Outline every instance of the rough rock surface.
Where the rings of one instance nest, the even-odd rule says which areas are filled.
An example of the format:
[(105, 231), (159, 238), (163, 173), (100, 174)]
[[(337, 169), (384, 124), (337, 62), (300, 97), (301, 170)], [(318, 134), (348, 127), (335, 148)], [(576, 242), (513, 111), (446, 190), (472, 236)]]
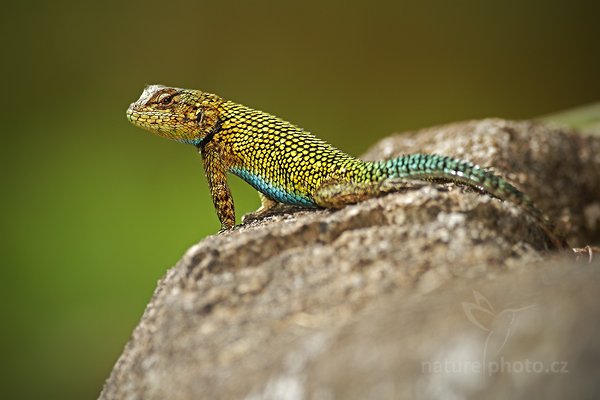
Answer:
[[(547, 239), (534, 221), (513, 205), (452, 184), (429, 184), (334, 211), (295, 211), (265, 218), (221, 235), (208, 237), (190, 249), (178, 264), (166, 273), (99, 397), (103, 399), (329, 399), (591, 398), (600, 391), (600, 259), (574, 261), (573, 255), (546, 251)], [(490, 166), (528, 194), (566, 233), (572, 245), (598, 244), (600, 233), (600, 140), (541, 124), (490, 119), (449, 125), (384, 139), (364, 156), (373, 160), (418, 151), (452, 155)]]

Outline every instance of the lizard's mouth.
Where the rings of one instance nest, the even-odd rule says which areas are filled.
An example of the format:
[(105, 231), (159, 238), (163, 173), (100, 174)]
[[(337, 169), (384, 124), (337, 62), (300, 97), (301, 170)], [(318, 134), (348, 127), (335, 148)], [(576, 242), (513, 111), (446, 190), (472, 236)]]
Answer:
[(157, 123), (155, 119), (149, 118), (146, 114), (135, 109), (132, 105), (126, 112), (127, 119), (134, 125), (150, 131), (155, 132)]
[(140, 117), (142, 113), (137, 109), (137, 103), (131, 103), (131, 104), (127, 110), (126, 113), (127, 118), (130, 122), (135, 123), (135, 122), (140, 120)]
[(172, 132), (167, 128), (161, 125), (161, 119), (155, 113), (144, 111), (139, 109), (137, 103), (132, 103), (126, 112), (127, 119), (134, 125), (151, 132), (169, 138), (174, 138)]
[(132, 109), (131, 105), (127, 110), (126, 113), (126, 117), (127, 115), (128, 120), (132, 122), (135, 119), (134, 112)]

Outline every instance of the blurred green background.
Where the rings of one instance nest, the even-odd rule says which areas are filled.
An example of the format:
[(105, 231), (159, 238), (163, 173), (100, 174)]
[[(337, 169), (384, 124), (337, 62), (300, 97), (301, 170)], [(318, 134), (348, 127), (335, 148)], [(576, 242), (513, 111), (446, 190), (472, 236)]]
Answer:
[[(203, 89), (292, 120), (352, 154), (359, 154), (371, 144), (390, 133), (464, 119), (488, 117), (528, 118), (600, 100), (600, 8), (597, 1), (372, 1), (355, 4), (343, 1), (274, 2), (143, 1), (15, 2), (5, 3), (2, 33), (4, 91), (1, 97), (3, 170), (2, 278), (2, 385), (5, 398), (83, 399), (96, 397), (142, 313), (157, 281), (190, 245), (219, 230), (199, 160), (192, 147), (158, 138), (128, 124), (124, 111), (149, 82)], [(258, 197), (236, 178), (232, 182), (238, 216), (259, 206)]]

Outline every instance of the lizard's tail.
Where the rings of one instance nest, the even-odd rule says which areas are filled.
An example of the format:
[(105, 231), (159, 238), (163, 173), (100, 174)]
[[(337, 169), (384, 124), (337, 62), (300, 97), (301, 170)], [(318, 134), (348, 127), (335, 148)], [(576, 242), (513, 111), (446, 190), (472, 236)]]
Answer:
[(483, 191), (502, 200), (512, 202), (520, 207), (537, 221), (554, 245), (558, 248), (568, 248), (567, 241), (557, 233), (555, 227), (545, 215), (537, 208), (529, 197), (504, 179), (481, 167), (470, 162), (450, 157), (433, 154), (412, 154), (389, 160), (376, 162), (372, 164), (376, 173), (391, 178), (398, 178), (424, 180), (437, 180), (457, 182)]

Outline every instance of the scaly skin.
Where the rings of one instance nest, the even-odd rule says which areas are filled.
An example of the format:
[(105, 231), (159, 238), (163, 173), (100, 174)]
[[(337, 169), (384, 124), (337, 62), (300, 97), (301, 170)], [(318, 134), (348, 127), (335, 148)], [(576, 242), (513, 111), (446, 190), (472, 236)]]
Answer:
[(202, 155), (213, 202), (223, 230), (232, 228), (236, 222), (233, 201), (227, 181), (227, 173), (230, 172), (242, 178), (261, 193), (262, 205), (258, 212), (263, 213), (278, 203), (309, 207), (338, 208), (399, 189), (409, 180), (432, 180), (453, 181), (479, 189), (503, 200), (517, 204), (538, 221), (555, 247), (566, 247), (565, 241), (555, 234), (553, 227), (527, 196), (503, 179), (467, 161), (433, 154), (413, 154), (386, 161), (366, 162), (350, 156), (300, 128), (271, 115), (222, 99), (216, 95), (200, 91), (153, 85), (146, 88), (139, 99), (127, 109), (128, 119), (135, 125), (167, 138), (196, 146)]

